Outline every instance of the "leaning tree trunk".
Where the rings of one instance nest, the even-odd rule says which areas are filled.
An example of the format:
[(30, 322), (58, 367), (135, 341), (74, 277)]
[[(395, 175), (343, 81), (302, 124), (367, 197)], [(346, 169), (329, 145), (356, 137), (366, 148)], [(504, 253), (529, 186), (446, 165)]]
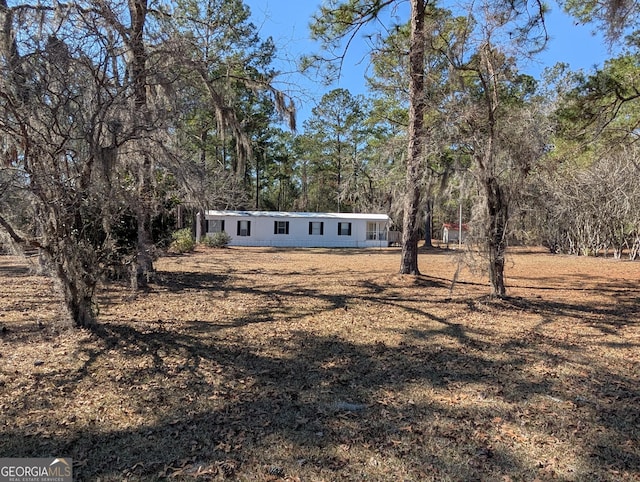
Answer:
[(487, 222), (488, 229), (487, 240), (489, 271), (489, 276), (492, 296), (502, 298), (506, 296), (506, 291), (504, 277), (504, 269), (507, 244), (506, 233), (508, 217), (508, 203), (504, 195), (503, 191), (495, 177), (487, 177), (483, 183), (485, 191), (487, 206), (487, 213), (488, 217)]
[(409, 65), (410, 83), (409, 87), (410, 105), (409, 111), (408, 148), (407, 170), (406, 175), (402, 243), (401, 265), (400, 274), (419, 274), (418, 261), (418, 243), (419, 239), (418, 224), (418, 215), (421, 196), (421, 182), (423, 165), (424, 121), (424, 64), (425, 42), (425, 0), (411, 0), (411, 35), (409, 57)]

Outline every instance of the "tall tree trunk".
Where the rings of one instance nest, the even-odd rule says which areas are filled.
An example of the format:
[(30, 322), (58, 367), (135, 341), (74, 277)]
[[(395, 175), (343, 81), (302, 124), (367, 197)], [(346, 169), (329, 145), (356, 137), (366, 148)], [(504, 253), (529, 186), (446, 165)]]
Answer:
[(421, 182), (423, 166), (424, 126), (424, 65), (425, 43), (425, 0), (411, 0), (411, 33), (409, 57), (409, 69), (410, 81), (409, 90), (410, 102), (409, 115), (407, 172), (406, 174), (401, 263), (400, 274), (419, 274), (418, 261), (418, 214), (421, 196)]
[(132, 288), (137, 289), (142, 286), (146, 286), (152, 277), (154, 272), (153, 261), (153, 243), (151, 229), (151, 213), (152, 191), (150, 183), (151, 169), (151, 162), (149, 156), (145, 153), (143, 153), (138, 175), (138, 201), (136, 209), (137, 225), (137, 240), (135, 281), (132, 280)]
[(425, 247), (432, 248), (433, 246), (432, 241), (433, 203), (433, 199), (428, 199), (425, 204), (426, 208), (425, 217), (425, 234), (424, 239), (425, 243)]
[(485, 191), (487, 223), (486, 234), (486, 241), (491, 289), (491, 296), (502, 298), (506, 296), (506, 291), (504, 279), (504, 268), (507, 243), (506, 232), (509, 212), (508, 207), (508, 201), (495, 173), (497, 169), (496, 164), (497, 135), (496, 130), (496, 113), (499, 105), (498, 80), (494, 64), (495, 60), (490, 43), (486, 42), (479, 50), (481, 67), (480, 78), (483, 85), (487, 108), (488, 131), (484, 148), (481, 153), (476, 159), (480, 174), (480, 182)]
[[(151, 206), (153, 194), (151, 182), (153, 174), (153, 168), (150, 156), (143, 144), (139, 150), (138, 187), (138, 204), (136, 209), (137, 223), (137, 244), (135, 269), (132, 273), (132, 288), (136, 289), (140, 286), (145, 286), (153, 274), (153, 245), (151, 227)], [(129, 40), (129, 46), (132, 52), (132, 60), (131, 71), (136, 113), (141, 119), (141, 126), (143, 130), (150, 124), (149, 112), (146, 93), (147, 83), (146, 65), (147, 59), (144, 41), (144, 32), (146, 17), (148, 11), (147, 0), (129, 0), (129, 8), (131, 20), (131, 30)]]
[(504, 194), (498, 182), (494, 177), (491, 176), (484, 179), (483, 183), (486, 197), (488, 218), (487, 223), (489, 231), (487, 235), (489, 274), (492, 296), (502, 298), (506, 296), (506, 289), (504, 279), (504, 269), (507, 244), (506, 233), (508, 217), (508, 203), (504, 197)]

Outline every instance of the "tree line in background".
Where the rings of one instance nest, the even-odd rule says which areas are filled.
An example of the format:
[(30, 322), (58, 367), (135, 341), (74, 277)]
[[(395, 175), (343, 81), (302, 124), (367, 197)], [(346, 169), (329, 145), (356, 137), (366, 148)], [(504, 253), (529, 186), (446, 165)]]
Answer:
[[(0, 0), (0, 231), (6, 241), (25, 248), (37, 248), (46, 267), (57, 277), (71, 317), (77, 326), (91, 326), (96, 320), (95, 290), (101, 280), (127, 279), (136, 290), (154, 278), (153, 260), (171, 239), (171, 233), (194, 222), (196, 212), (203, 209), (387, 212), (403, 235), (401, 273), (417, 273), (418, 239), (425, 236), (429, 244), (435, 226), (457, 220), (459, 208), (471, 227), (470, 243), (486, 256), (492, 295), (505, 297), (504, 262), (508, 243), (545, 244), (552, 252), (637, 258), (640, 253), (640, 194), (637, 181), (640, 165), (637, 142), (640, 82), (636, 14), (631, 4), (626, 16), (613, 15), (622, 3), (568, 2), (565, 7), (584, 22), (604, 21), (612, 41), (627, 33), (624, 53), (592, 72), (571, 72), (561, 63), (537, 80), (518, 71), (519, 59), (532, 57), (547, 41), (544, 6), (536, 2), (474, 2), (453, 12), (425, 0), (411, 0), (411, 21), (388, 26), (383, 34), (373, 33), (367, 97), (340, 88), (324, 94), (300, 130), (295, 130), (295, 107), (288, 95), (274, 87), (278, 73), (272, 68), (276, 47), (271, 39), (261, 39), (241, 0), (180, 0), (158, 3), (149, 0), (15, 3)], [(327, 1), (312, 22), (312, 34), (323, 42), (327, 55), (306, 58), (302, 66), (332, 68), (344, 58), (344, 46), (397, 1)]]

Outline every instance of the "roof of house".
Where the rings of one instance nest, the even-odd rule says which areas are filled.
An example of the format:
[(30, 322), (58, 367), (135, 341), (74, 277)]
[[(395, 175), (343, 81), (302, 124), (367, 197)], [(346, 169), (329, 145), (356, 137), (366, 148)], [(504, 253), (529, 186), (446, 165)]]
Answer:
[[(460, 229), (460, 225), (457, 223), (443, 223), (443, 228), (446, 228), (450, 230), (458, 230)], [(462, 224), (462, 230), (464, 231), (468, 230), (468, 225), (466, 224)]]
[(263, 211), (239, 211), (217, 210), (207, 210), (205, 214), (209, 216), (247, 217), (293, 218), (322, 219), (359, 219), (375, 221), (389, 221), (389, 216), (385, 214), (351, 213), (324, 213), (302, 212)]

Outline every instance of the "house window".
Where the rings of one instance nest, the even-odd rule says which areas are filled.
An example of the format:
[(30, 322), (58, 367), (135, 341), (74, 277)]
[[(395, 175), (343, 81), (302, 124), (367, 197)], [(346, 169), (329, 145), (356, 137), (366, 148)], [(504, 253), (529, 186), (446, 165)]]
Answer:
[(367, 225), (367, 240), (373, 240), (386, 241), (387, 237), (387, 232), (384, 223), (368, 222)]
[(223, 220), (207, 220), (207, 232), (210, 233), (216, 233), (223, 232), (225, 228), (225, 221)]
[(283, 234), (288, 235), (289, 233), (289, 222), (287, 221), (274, 221), (274, 234)]
[(338, 235), (341, 236), (351, 236), (351, 224), (353, 223), (347, 222), (339, 222), (338, 225)]
[(251, 234), (251, 223), (252, 222), (244, 220), (246, 221), (238, 221), (237, 224), (237, 235), (240, 236), (250, 236)]
[(309, 235), (322, 235), (324, 234), (323, 230), (324, 224), (323, 222), (309, 222)]

